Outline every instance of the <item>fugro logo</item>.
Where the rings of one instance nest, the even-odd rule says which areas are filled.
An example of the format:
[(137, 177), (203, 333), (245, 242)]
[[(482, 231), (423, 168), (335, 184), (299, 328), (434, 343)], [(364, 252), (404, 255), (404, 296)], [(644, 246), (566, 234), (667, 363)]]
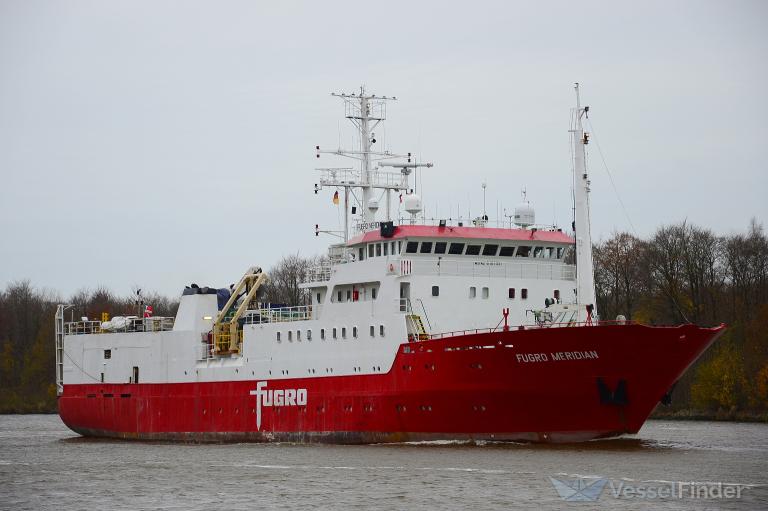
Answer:
[(266, 389), (267, 385), (266, 381), (259, 381), (256, 386), (256, 390), (251, 390), (250, 394), (256, 396), (257, 430), (260, 430), (262, 415), (262, 407), (283, 406), (303, 406), (307, 404), (307, 389)]

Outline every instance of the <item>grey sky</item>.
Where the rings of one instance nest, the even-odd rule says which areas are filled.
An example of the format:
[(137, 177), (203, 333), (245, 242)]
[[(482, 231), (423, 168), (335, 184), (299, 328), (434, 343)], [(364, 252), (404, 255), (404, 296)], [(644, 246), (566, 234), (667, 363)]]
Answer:
[[(331, 239), (313, 236), (314, 224), (336, 229), (339, 217), (328, 189), (314, 196), (315, 167), (336, 165), (332, 158), (314, 159), (314, 145), (332, 148), (351, 139), (340, 102), (328, 95), (333, 91), (350, 91), (364, 82), (372, 93), (398, 96), (388, 110), (386, 148), (413, 152), (436, 165), (423, 173), (424, 199), (429, 216), (482, 211), (482, 180), (488, 181), (488, 213), (493, 218), (498, 204), (512, 209), (525, 186), (541, 221), (570, 225), (568, 124), (575, 80), (581, 82), (595, 132), (637, 233), (648, 236), (660, 224), (686, 220), (722, 233), (745, 231), (751, 217), (768, 221), (768, 30), (768, 2), (415, 2), (115, 2), (0, 0), (0, 285), (23, 277), (67, 295), (79, 288), (104, 285), (123, 295), (135, 284), (174, 296), (188, 282), (221, 286), (236, 280), (250, 264), (268, 267), (283, 255), (297, 250), (306, 255), (323, 252)], [(596, 239), (629, 228), (593, 143), (590, 155), (593, 229)]]

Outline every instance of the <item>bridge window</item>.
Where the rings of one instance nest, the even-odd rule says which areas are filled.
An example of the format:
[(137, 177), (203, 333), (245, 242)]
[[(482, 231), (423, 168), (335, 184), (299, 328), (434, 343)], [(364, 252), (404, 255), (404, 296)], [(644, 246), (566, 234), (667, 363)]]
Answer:
[(402, 252), (402, 241), (398, 241), (397, 244), (397, 252), (398, 254)]
[(489, 297), (489, 288), (487, 287), (483, 287), (482, 290), (482, 298), (484, 299), (488, 299)]
[(480, 255), (481, 245), (467, 245), (467, 249), (466, 250), (465, 255)]
[(438, 297), (439, 295), (439, 286), (432, 286), (432, 296), (434, 297)]
[(410, 241), (406, 243), (406, 253), (416, 253), (417, 251), (418, 246), (418, 242)]
[(443, 254), (446, 252), (447, 244), (446, 242), (436, 242), (435, 245), (434, 253), (437, 254)]
[(374, 325), (370, 325), (370, 327), (369, 332), (371, 337), (375, 337), (375, 327)]
[(498, 255), (504, 257), (512, 257), (514, 254), (514, 248), (516, 247), (506, 246), (502, 246), (500, 250)]
[(352, 299), (352, 290), (350, 289), (349, 288), (346, 292), (346, 300), (349, 301)]
[(323, 327), (320, 331), (320, 336), (321, 340), (325, 340), (325, 330)]
[(422, 242), (421, 244), (420, 253), (431, 253), (433, 243), (431, 242)]
[(509, 288), (508, 291), (508, 295), (509, 299), (514, 299), (515, 297), (515, 288)]
[(521, 298), (523, 299), (527, 299), (528, 297), (528, 289), (526, 288), (522, 288), (521, 291)]
[(531, 246), (519, 246), (517, 250), (516, 256), (519, 257), (529, 257), (530, 252), (531, 250)]
[(563, 257), (563, 253), (564, 249), (562, 247), (558, 247), (556, 250), (556, 254), (557, 259), (561, 259)]
[(358, 250), (358, 260), (361, 261), (365, 259), (365, 251), (363, 247), (360, 247)]
[(545, 251), (546, 253), (545, 257), (548, 258), (553, 258), (554, 256), (554, 248), (552, 247), (546, 247)]
[(482, 255), (485, 256), (495, 256), (498, 249), (498, 245), (494, 244), (486, 244), (483, 248)]
[(473, 286), (469, 288), (469, 297), (470, 299), (474, 299), (476, 296), (476, 287)]
[(449, 249), (449, 254), (452, 255), (459, 255), (463, 253), (464, 247), (464, 243), (451, 243)]
[(387, 242), (384, 242), (383, 245), (383, 256), (387, 256), (388, 255), (388, 251), (389, 245)]
[(374, 244), (368, 244), (368, 257), (374, 257)]
[(534, 253), (533, 257), (538, 258), (540, 258), (544, 256), (544, 251), (543, 247), (535, 247), (534, 249)]
[(342, 296), (342, 292), (340, 289), (337, 293), (337, 302), (341, 302), (343, 301)]
[(376, 256), (378, 257), (382, 256), (382, 248), (381, 243), (377, 243), (376, 246)]
[(396, 243), (397, 242), (393, 241), (391, 243), (390, 241), (391, 253), (392, 255), (396, 255)]

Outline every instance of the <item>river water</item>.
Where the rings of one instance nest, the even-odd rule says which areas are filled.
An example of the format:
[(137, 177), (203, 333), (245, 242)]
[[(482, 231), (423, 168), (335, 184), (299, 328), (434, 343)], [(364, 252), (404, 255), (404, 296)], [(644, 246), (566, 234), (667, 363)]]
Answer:
[(282, 444), (174, 444), (85, 439), (68, 430), (55, 415), (0, 416), (0, 509), (101, 509), (234, 510), (314, 508), (325, 509), (538, 509), (768, 509), (768, 424), (649, 421), (636, 437), (567, 445), (432, 443), (349, 446)]

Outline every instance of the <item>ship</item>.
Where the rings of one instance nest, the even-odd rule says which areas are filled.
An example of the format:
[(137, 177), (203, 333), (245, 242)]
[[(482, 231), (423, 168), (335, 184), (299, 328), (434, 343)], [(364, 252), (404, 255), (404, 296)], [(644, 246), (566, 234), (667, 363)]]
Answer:
[(336, 236), (325, 257), (306, 271), (302, 285), (305, 300), (298, 304), (266, 304), (263, 292), (270, 276), (255, 265), (228, 289), (191, 285), (184, 288), (175, 317), (153, 316), (149, 311), (98, 320), (74, 317), (72, 305), (58, 304), (55, 317), (56, 386), (59, 416), (69, 428), (80, 435), (126, 439), (200, 442), (296, 442), (373, 443), (447, 440), (470, 441), (576, 442), (637, 433), (658, 404), (669, 400), (674, 384), (726, 328), (686, 324), (663, 326), (639, 324), (624, 318), (602, 319), (596, 308), (586, 154), (590, 134), (582, 126), (589, 107), (581, 105), (578, 83), (570, 127), (574, 216), (570, 231), (535, 223), (535, 211), (525, 197), (510, 216), (492, 226), (486, 213), (473, 218), (426, 218), (422, 200), (410, 179), (434, 166), (409, 154), (377, 149), (375, 132), (386, 119), (387, 105), (397, 98), (370, 94), (362, 87), (352, 93), (334, 93), (357, 132), (359, 148), (326, 150), (315, 145), (315, 157), (352, 158), (353, 167), (321, 167), (313, 193), (332, 193), (332, 200), (343, 212), (343, 223), (336, 232), (315, 227), (315, 233)]

